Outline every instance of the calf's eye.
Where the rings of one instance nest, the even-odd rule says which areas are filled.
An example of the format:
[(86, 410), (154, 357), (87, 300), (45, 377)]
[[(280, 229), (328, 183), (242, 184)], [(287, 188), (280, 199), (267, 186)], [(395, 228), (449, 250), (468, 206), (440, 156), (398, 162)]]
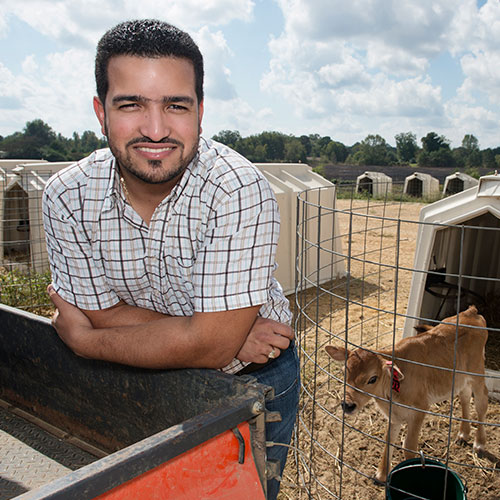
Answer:
[(377, 376), (373, 376), (368, 380), (368, 384), (374, 384), (376, 382), (377, 378)]

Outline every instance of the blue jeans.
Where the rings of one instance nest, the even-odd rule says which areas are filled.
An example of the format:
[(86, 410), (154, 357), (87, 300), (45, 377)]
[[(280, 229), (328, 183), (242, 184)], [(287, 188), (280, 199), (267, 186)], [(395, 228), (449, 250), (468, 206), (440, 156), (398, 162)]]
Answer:
[[(270, 364), (251, 374), (260, 383), (274, 387), (275, 398), (267, 403), (266, 408), (270, 411), (278, 411), (282, 418), (281, 422), (274, 422), (266, 423), (266, 440), (278, 443), (290, 444), (291, 437), (296, 419), (299, 398), (300, 380), (300, 373), (299, 362), (295, 346), (291, 346)], [(281, 469), (280, 476), (283, 472), (289, 448), (285, 446), (275, 446), (267, 448), (267, 458), (280, 461)], [(272, 479), (267, 482), (267, 500), (275, 500), (278, 494), (280, 486), (279, 481)]]

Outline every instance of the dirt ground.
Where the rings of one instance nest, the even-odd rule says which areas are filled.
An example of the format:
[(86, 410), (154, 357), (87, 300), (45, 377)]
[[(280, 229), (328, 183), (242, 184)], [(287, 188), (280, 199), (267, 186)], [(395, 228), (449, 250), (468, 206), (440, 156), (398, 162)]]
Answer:
[[(297, 333), (301, 353), (302, 393), (297, 437), (293, 443), (298, 450), (290, 450), (279, 499), (304, 499), (385, 500), (385, 488), (374, 484), (372, 479), (382, 452), (387, 422), (373, 403), (369, 403), (357, 416), (344, 419), (339, 405), (343, 392), (343, 374), (339, 367), (333, 364), (324, 351), (324, 346), (330, 343), (344, 342), (346, 333), (353, 346), (364, 346), (376, 349), (388, 346), (401, 338), (410, 288), (419, 212), (423, 205), (416, 203), (387, 205), (374, 203), (368, 207), (366, 201), (339, 200), (336, 207), (347, 212), (338, 214), (337, 225), (341, 229), (343, 254), (351, 256), (348, 267), (351, 279), (338, 277), (290, 298), (296, 303)], [(454, 442), (459, 423), (449, 416), (461, 416), (458, 403), (451, 408), (447, 402), (432, 407), (424, 422), (419, 443), (424, 454), (447, 464), (467, 484), (469, 500), (500, 500), (500, 402), (490, 397), (486, 423), (487, 453), (481, 459), (472, 453), (472, 440), (464, 446)], [(402, 450), (395, 450), (391, 467), (404, 460)], [(487, 360), (498, 355), (487, 352)], [(348, 234), (353, 235), (350, 244)]]

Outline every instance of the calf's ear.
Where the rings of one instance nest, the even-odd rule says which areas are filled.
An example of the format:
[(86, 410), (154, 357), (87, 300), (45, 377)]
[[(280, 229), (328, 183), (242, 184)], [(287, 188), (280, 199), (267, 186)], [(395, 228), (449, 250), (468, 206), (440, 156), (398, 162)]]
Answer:
[(389, 361), (386, 361), (386, 368), (390, 378), (392, 371), (392, 367), (394, 370), (394, 371), (397, 375), (397, 377), (399, 380), (400, 381), (404, 379), (404, 375), (403, 373), (395, 363), (394, 364)]
[(344, 361), (346, 358), (346, 349), (342, 347), (326, 346), (325, 345), (325, 349), (329, 356), (336, 361)]
[(416, 330), (417, 334), (423, 333), (433, 328), (432, 326), (428, 325), (418, 325), (413, 328)]

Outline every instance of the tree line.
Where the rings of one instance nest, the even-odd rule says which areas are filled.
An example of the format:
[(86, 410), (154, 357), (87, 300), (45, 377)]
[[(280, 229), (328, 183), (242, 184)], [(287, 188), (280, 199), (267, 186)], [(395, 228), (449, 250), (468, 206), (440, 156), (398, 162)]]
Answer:
[(265, 132), (247, 137), (242, 137), (238, 131), (223, 130), (212, 138), (231, 147), (254, 162), (307, 162), (317, 165), (342, 163), (356, 165), (388, 166), (393, 165), (410, 165), (415, 164), (422, 167), (452, 167), (470, 169), (482, 167), (493, 169), (500, 167), (500, 147), (480, 149), (478, 138), (471, 134), (465, 134), (461, 146), (452, 149), (447, 138), (434, 132), (430, 132), (420, 140), (421, 145), (418, 144), (416, 134), (409, 132), (402, 132), (395, 136), (396, 147), (391, 146), (384, 138), (376, 134), (371, 134), (361, 141), (351, 146), (347, 146), (329, 137), (316, 134), (304, 135), (297, 137), (276, 132)]
[(96, 149), (102, 148), (107, 146), (106, 139), (98, 138), (94, 132), (90, 131), (85, 131), (80, 135), (74, 131), (72, 138), (67, 138), (55, 132), (50, 126), (40, 119), (27, 122), (22, 132), (16, 132), (5, 137), (0, 136), (0, 157), (8, 159), (44, 159), (51, 162), (64, 161), (76, 161), (86, 156)]
[[(477, 138), (471, 134), (465, 134), (461, 146), (452, 149), (447, 138), (432, 131), (420, 139), (420, 146), (415, 133), (403, 132), (395, 136), (395, 147), (388, 144), (384, 138), (376, 134), (369, 134), (361, 141), (349, 146), (334, 140), (329, 136), (314, 134), (295, 136), (273, 131), (266, 131), (243, 138), (238, 131), (224, 130), (213, 136), (213, 139), (230, 146), (253, 162), (301, 162), (317, 166), (340, 163), (358, 165), (388, 166), (393, 165), (416, 165), (424, 167), (451, 167), (467, 169), (483, 168), (494, 169), (500, 167), (500, 147), (481, 149)], [(41, 119), (36, 119), (27, 123), (23, 130), (4, 137), (0, 136), (0, 156), (4, 158), (43, 159), (50, 161), (69, 161), (78, 160), (95, 150), (107, 146), (106, 138), (98, 138), (93, 131), (85, 131), (80, 135), (74, 131), (72, 138), (67, 138), (57, 133)]]

